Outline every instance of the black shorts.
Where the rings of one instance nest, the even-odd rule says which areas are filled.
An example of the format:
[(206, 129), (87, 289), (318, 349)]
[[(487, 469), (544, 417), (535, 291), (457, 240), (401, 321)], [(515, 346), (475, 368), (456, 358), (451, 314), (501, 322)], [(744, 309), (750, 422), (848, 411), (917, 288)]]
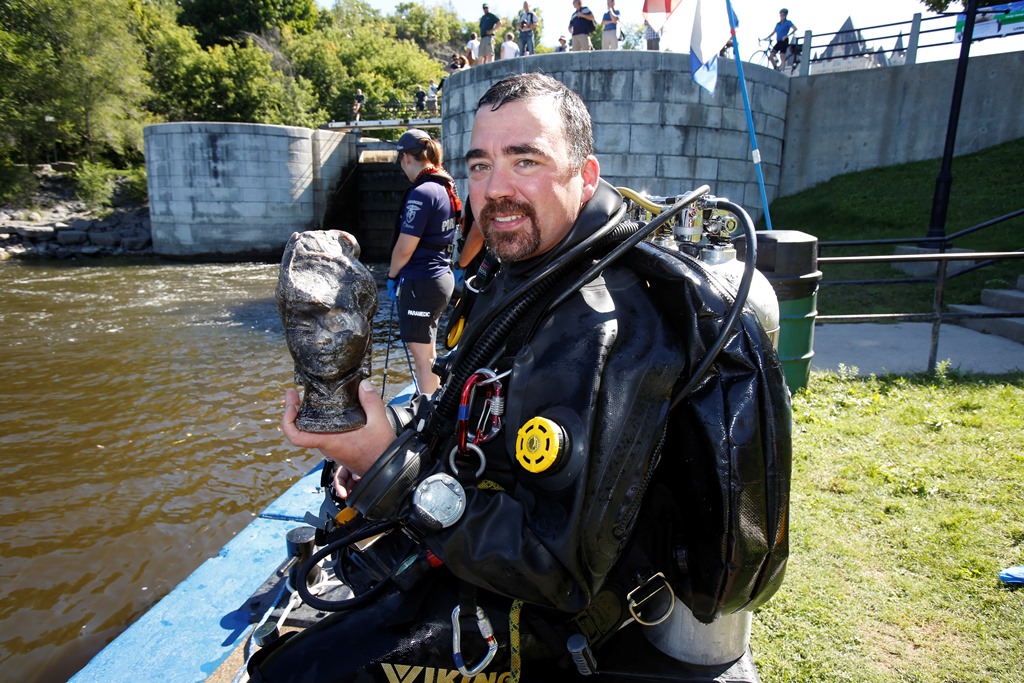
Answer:
[(786, 51), (789, 45), (789, 38), (783, 40), (776, 43), (771, 50), (772, 54), (776, 54), (780, 52)]
[(454, 289), (454, 275), (450, 270), (436, 279), (403, 279), (398, 303), (399, 317), (399, 328), (401, 339), (407, 343), (435, 343), (438, 320), (448, 304)]

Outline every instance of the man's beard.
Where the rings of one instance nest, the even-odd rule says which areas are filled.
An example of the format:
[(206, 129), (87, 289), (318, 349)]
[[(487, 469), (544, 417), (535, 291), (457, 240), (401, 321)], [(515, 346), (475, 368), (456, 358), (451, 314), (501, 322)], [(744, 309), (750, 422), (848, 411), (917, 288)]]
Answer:
[[(532, 205), (508, 198), (495, 200), (488, 200), (479, 216), (482, 231), (489, 249), (504, 261), (520, 261), (532, 255), (541, 247), (541, 234), (537, 224), (537, 217)], [(520, 214), (529, 220), (528, 225), (513, 232), (492, 227), (496, 215), (509, 215)]]

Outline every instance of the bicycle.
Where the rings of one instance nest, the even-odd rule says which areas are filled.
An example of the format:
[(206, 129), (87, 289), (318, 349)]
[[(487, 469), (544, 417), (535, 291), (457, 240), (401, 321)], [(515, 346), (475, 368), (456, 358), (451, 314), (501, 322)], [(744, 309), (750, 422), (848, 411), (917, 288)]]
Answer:
[(779, 71), (784, 71), (787, 67), (791, 73), (795, 73), (800, 62), (802, 48), (795, 39), (791, 41), (780, 63), (778, 54), (773, 56), (772, 51), (775, 43), (769, 38), (760, 38), (757, 43), (766, 46), (753, 53), (748, 61), (754, 64)]
[(771, 56), (771, 50), (774, 44), (771, 39), (761, 38), (757, 40), (760, 45), (768, 45), (760, 49), (751, 55), (749, 62), (756, 65), (766, 67), (777, 68)]

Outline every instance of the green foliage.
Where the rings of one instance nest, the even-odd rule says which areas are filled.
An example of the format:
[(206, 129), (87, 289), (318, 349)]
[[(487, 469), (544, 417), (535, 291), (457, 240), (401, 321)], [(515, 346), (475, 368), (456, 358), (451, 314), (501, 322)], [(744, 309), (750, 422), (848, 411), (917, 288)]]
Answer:
[(65, 121), (60, 100), (54, 95), (63, 89), (59, 51), (69, 22), (65, 5), (58, 0), (11, 0), (0, 4), (0, 158), (12, 157), (30, 165), (35, 164), (48, 144), (59, 135), (56, 122)]
[(629, 24), (624, 22), (620, 23), (622, 38), (621, 49), (626, 50), (646, 50), (646, 41), (644, 37), (645, 30), (643, 24)]
[(95, 163), (86, 161), (78, 163), (72, 174), (76, 189), (76, 196), (91, 207), (98, 208), (106, 208), (121, 202), (141, 203), (147, 200), (147, 180), (145, 167), (141, 166), (125, 170), (118, 170), (104, 162)]
[(116, 185), (114, 170), (102, 163), (94, 163), (87, 161), (82, 161), (75, 169), (73, 176), (76, 186), (76, 193), (79, 199), (93, 207), (107, 207), (111, 205)]
[(859, 378), (853, 369), (840, 373), (813, 373), (808, 387), (794, 396), (794, 451), (789, 565), (781, 591), (755, 614), (751, 644), (762, 680), (831, 683), (851, 681), (937, 683), (947, 681), (1017, 682), (1024, 657), (1024, 591), (1002, 589), (995, 574), (1005, 567), (1024, 564), (1024, 524), (1020, 514), (1024, 484), (1024, 374), (984, 377), (953, 373), (947, 368), (945, 374)]
[[(952, 0), (921, 0), (922, 4), (931, 11), (939, 13), (949, 11), (949, 6)], [(1006, 4), (1007, 0), (978, 0), (977, 7), (984, 7), (1002, 4)], [(965, 1), (958, 3), (964, 8), (966, 8), (967, 2)]]
[(25, 207), (29, 205), (39, 185), (38, 180), (28, 167), (20, 164), (2, 163), (0, 167), (0, 205)]
[(411, 2), (402, 2), (396, 6), (395, 13), (391, 18), (396, 38), (411, 41), (427, 53), (443, 56), (447, 46), (462, 41), (464, 26), (450, 3), (446, 6), (432, 6)]
[[(366, 116), (387, 99), (409, 102), (416, 87), (444, 77), (443, 67), (453, 51), (462, 52), (469, 25), (458, 20), (451, 6), (437, 7), (407, 2), (394, 17), (385, 17), (361, 0), (340, 0), (329, 10), (317, 11), (314, 0), (130, 0), (8, 0), (0, 5), (0, 159), (33, 165), (57, 150), (73, 159), (118, 159), (120, 164), (141, 158), (143, 126), (160, 121), (230, 121), (319, 127), (331, 119), (347, 118), (356, 88), (362, 88), (367, 98)], [(432, 59), (423, 48), (438, 52), (439, 59)]]
[(303, 33), (313, 30), (319, 18), (314, 0), (181, 0), (182, 9), (181, 22), (196, 29), (202, 45), (222, 44), (243, 39), (246, 34), (264, 35), (287, 28)]
[(141, 46), (135, 36), (138, 24), (126, 5), (118, 0), (96, 0), (86, 5), (68, 0), (13, 0), (4, 6), (0, 34), (0, 146), (17, 149), (22, 160), (33, 164), (45, 149), (57, 144), (89, 157), (104, 149), (120, 154), (141, 150), (141, 131), (148, 118), (141, 105), (149, 95)]
[(70, 3), (70, 30), (61, 54), (67, 124), (81, 142), (88, 159), (108, 149), (121, 155), (129, 150), (142, 150), (142, 128), (149, 121), (142, 104), (150, 95), (144, 68), (145, 60), (141, 45), (135, 35), (138, 27), (134, 17), (124, 11), (124, 4), (118, 0), (95, 0), (87, 4)]

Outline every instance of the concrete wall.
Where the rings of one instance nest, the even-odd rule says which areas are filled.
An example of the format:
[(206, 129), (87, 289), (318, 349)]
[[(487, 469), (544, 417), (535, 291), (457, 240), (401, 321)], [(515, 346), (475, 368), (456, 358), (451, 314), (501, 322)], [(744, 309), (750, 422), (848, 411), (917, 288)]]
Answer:
[[(582, 96), (594, 120), (595, 148), (605, 178), (613, 184), (668, 197), (708, 183), (713, 193), (737, 201), (756, 219), (763, 213), (755, 166), (751, 163), (749, 135), (734, 61), (722, 60), (717, 91), (711, 96), (690, 80), (688, 55), (640, 51), (603, 51), (534, 56), (492, 63), (454, 74), (446, 81), (442, 103), (445, 161), (466, 197), (466, 154), (477, 101), (492, 83), (513, 72), (543, 71), (564, 82)], [(158, 255), (239, 258), (279, 254), (292, 231), (321, 227), (327, 199), (344, 167), (358, 159), (359, 135), (294, 127), (215, 123), (174, 123), (146, 127), (145, 144), (154, 250)], [(801, 191), (842, 173), (942, 157), (956, 66), (955, 60), (906, 66), (790, 78), (767, 68), (744, 64), (768, 201)], [(958, 131), (956, 153), (960, 155), (1024, 136), (1024, 121), (1015, 87), (1024, 79), (1024, 52), (971, 58)], [(346, 213), (346, 221), (363, 219)]]
[(356, 159), (356, 136), (329, 131), (270, 125), (223, 123), (173, 123), (147, 126), (144, 137), (153, 246), (155, 254), (174, 257), (243, 258), (279, 255), (292, 232), (320, 227), (326, 206), (326, 196), (337, 182), (344, 167)]
[[(706, 183), (715, 195), (727, 197), (743, 205), (755, 219), (760, 215), (760, 195), (755, 166), (751, 163), (749, 136), (735, 65), (731, 60), (723, 60), (714, 96), (695, 85), (689, 74), (689, 55), (643, 51), (599, 51), (535, 56), (491, 63), (454, 74), (445, 83), (442, 106), (444, 146), (447, 166), (459, 182), (464, 195), (467, 171), (463, 156), (469, 144), (476, 103), (492, 83), (514, 72), (542, 71), (563, 82), (582, 96), (594, 120), (595, 152), (601, 164), (601, 175), (614, 185), (663, 196), (680, 194)], [(745, 69), (769, 202), (775, 197), (779, 183), (789, 78), (770, 69)]]
[[(779, 196), (788, 196), (845, 173), (943, 157), (957, 63), (953, 60), (896, 67), (798, 77), (791, 80), (785, 120), (786, 131)], [(955, 155), (966, 154), (1024, 136), (1024, 118), (1018, 86), (1024, 79), (1024, 51), (970, 58), (956, 137)]]

